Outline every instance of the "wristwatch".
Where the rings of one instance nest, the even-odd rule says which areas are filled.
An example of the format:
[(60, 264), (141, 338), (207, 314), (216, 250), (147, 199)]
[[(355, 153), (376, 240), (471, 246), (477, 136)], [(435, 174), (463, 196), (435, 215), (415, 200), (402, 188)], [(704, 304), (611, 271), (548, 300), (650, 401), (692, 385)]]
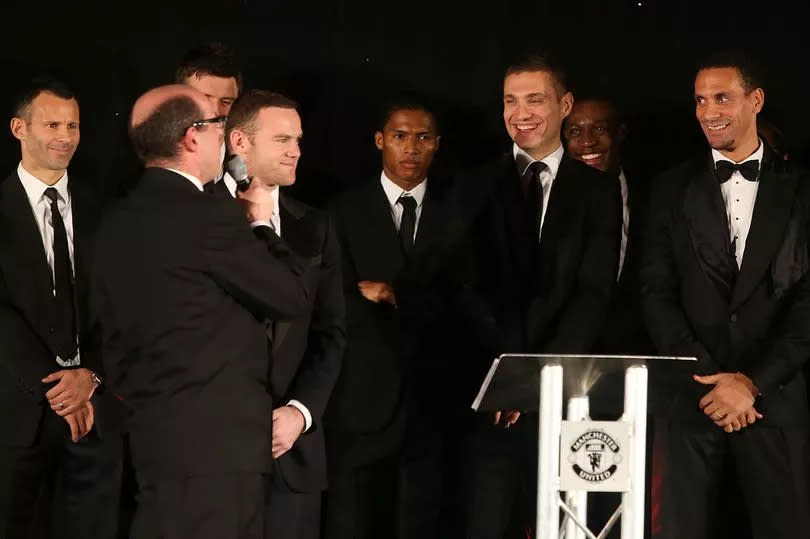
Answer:
[(98, 376), (96, 372), (92, 371), (89, 371), (92, 382), (94, 383), (96, 387), (100, 386), (103, 382), (102, 378)]

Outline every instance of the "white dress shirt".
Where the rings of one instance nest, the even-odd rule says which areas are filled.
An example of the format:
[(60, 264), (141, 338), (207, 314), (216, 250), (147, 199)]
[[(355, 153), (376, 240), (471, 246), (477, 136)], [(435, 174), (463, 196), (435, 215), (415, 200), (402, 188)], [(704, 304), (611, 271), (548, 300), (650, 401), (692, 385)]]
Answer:
[(628, 204), (628, 186), (626, 177), (622, 168), (619, 174), (620, 190), (622, 202), (622, 222), (619, 265), (617, 280), (620, 278), (625, 258), (629, 234), (629, 226), (630, 212)]
[[(51, 187), (29, 173), (20, 163), (17, 168), (17, 172), (28, 199), (42, 240), (45, 256), (52, 273), (52, 286), (55, 279), (54, 270), (54, 252), (53, 248), (54, 232), (51, 210), (51, 201), (44, 194), (49, 187), (55, 188), (58, 194), (57, 205), (63, 221), (67, 238), (69, 255), (72, 269), (75, 274), (72, 208), (72, 201), (68, 186), (68, 176), (67, 172)], [(76, 356), (70, 360), (55, 358), (57, 363), (63, 367), (79, 366), (80, 362), (80, 355), (77, 348)], [(53, 287), (53, 295), (57, 292)]]
[(237, 185), (235, 179), (226, 171), (221, 178), (216, 181), (215, 183), (223, 182), (230, 193), (232, 197), (236, 198)]
[(391, 214), (396, 230), (399, 231), (404, 211), (404, 207), (396, 202), (403, 195), (413, 197), (416, 203), (414, 231), (414, 243), (416, 240), (417, 232), (422, 210), (423, 201), (426, 193), (427, 179), (424, 180), (416, 186), (410, 191), (405, 191), (388, 178), (384, 171), (381, 174), (381, 184), (389, 203)]
[[(252, 228), (260, 225), (272, 227), (277, 234), (277, 235), (281, 236), (281, 226), (279, 208), (279, 189), (276, 185), (271, 192), (271, 198), (273, 202), (273, 212), (269, 221), (260, 220), (250, 223)], [(225, 185), (232, 197), (236, 198), (237, 186), (236, 182), (228, 172), (223, 173), (225, 174), (216, 183), (223, 182), (226, 184)]]
[[(542, 161), (546, 166), (540, 175), (540, 179), (543, 190), (543, 197), (540, 228), (540, 236), (542, 236), (542, 230), (552, 187), (558, 171), (564, 152), (561, 142), (557, 149), (538, 161)], [(513, 146), (513, 153), (518, 172), (521, 178), (531, 186), (531, 173), (528, 168), (537, 160), (515, 144)]]
[[(747, 181), (739, 171), (735, 171), (728, 181), (720, 185), (727, 212), (727, 220), (729, 225), (730, 241), (736, 241), (735, 257), (738, 267), (741, 267), (747, 239), (751, 226), (754, 208), (759, 186), (759, 181)], [(757, 159), (760, 163), (760, 171), (764, 150), (761, 140), (758, 149), (750, 156), (739, 163)], [(719, 160), (732, 161), (716, 150), (712, 150), (712, 156), (715, 165)]]

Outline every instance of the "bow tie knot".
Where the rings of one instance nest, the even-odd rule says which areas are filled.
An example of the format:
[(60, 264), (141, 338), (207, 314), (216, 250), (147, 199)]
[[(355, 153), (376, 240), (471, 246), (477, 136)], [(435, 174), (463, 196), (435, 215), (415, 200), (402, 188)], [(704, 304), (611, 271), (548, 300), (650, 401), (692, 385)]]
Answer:
[(759, 166), (759, 160), (749, 160), (739, 164), (736, 164), (726, 160), (719, 160), (715, 165), (715, 173), (720, 183), (724, 183), (730, 179), (734, 172), (739, 172), (746, 180), (754, 182), (758, 180)]

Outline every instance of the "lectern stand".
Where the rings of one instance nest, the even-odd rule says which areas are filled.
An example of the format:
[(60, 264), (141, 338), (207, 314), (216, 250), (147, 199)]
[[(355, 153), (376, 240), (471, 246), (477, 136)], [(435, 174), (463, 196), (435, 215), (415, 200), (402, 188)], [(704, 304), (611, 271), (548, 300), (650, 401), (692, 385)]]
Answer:
[[(603, 539), (621, 518), (621, 539), (643, 539), (644, 513), (648, 363), (672, 361), (695, 362), (696, 358), (643, 356), (524, 355), (506, 354), (494, 360), (472, 406), (476, 411), (516, 410), (539, 411), (539, 426), (536, 535), (538, 539)], [(589, 392), (605, 374), (624, 370), (624, 412), (616, 421), (591, 421), (589, 413)], [(595, 533), (587, 527), (587, 492), (621, 492), (622, 502), (600, 532)], [(567, 418), (563, 420), (563, 398), (567, 398)], [(559, 496), (566, 492), (565, 501)]]

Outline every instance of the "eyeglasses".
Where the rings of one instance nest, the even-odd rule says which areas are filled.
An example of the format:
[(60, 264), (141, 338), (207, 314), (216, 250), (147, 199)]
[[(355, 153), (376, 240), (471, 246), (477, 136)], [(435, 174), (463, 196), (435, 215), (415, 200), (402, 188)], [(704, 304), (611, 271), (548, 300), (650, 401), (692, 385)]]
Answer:
[(216, 116), (216, 117), (205, 119), (198, 120), (192, 123), (189, 127), (199, 127), (210, 124), (217, 124), (224, 125), (227, 119), (227, 116)]

